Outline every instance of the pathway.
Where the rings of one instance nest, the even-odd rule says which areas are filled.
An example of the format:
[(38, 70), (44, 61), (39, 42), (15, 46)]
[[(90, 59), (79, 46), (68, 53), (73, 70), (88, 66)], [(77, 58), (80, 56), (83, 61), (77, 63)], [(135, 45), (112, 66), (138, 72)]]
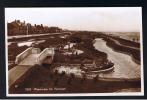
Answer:
[(121, 44), (120, 42), (114, 39), (111, 38), (109, 38), (117, 44), (121, 46), (122, 46), (133, 49), (138, 50), (140, 50), (140, 48), (129, 46)]
[(8, 74), (9, 80), (8, 81), (10, 87), (17, 79), (18, 79), (31, 68), (31, 66), (27, 66), (19, 65), (17, 66), (16, 66), (13, 68), (9, 70)]

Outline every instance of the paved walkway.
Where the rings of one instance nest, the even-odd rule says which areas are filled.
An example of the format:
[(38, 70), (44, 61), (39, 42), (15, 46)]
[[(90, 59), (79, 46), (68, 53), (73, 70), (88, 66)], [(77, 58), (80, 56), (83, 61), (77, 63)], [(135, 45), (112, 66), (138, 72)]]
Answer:
[(64, 33), (45, 33), (43, 34), (36, 34), (24, 35), (20, 35), (12, 36), (8, 36), (8, 39), (19, 38), (31, 37), (36, 36), (34, 37), (39, 36), (54, 35), (59, 34), (59, 35)]
[(109, 38), (117, 44), (121, 46), (127, 47), (132, 49), (139, 50), (140, 50), (140, 48), (129, 46), (121, 44), (120, 42), (114, 39), (111, 38)]
[[(25, 53), (22, 53), (20, 57), (19, 55), (20, 59), (19, 58), (16, 60), (21, 60), (19, 64), (10, 70), (9, 69), (8, 75), (9, 73), (8, 79), (9, 77), (9, 87), (13, 84), (14, 84), (17, 79), (18, 79), (24, 74), (33, 66), (36, 64), (40, 64), (40, 62), (41, 60), (41, 63), (43, 59), (44, 60), (50, 53), (51, 57), (52, 58), (53, 58), (54, 53), (53, 50), (54, 49), (45, 48), (47, 49), (45, 49), (41, 52), (39, 51), (38, 53), (38, 49), (32, 49), (31, 54), (30, 51), (25, 51)], [(48, 60), (44, 62), (48, 62), (50, 61)], [(50, 62), (51, 64), (52, 59), (50, 59), (51, 60)], [(38, 61), (36, 60), (39, 59), (40, 61)], [(30, 50), (29, 48), (28, 50)], [(28, 56), (26, 56), (27, 54)], [(28, 54), (29, 52), (29, 55)]]
[(8, 81), (10, 87), (17, 79), (18, 79), (26, 72), (31, 68), (31, 66), (27, 66), (20, 65), (16, 66), (13, 68), (9, 70), (8, 74), (9, 80)]
[(25, 73), (34, 65), (36, 64), (36, 59), (39, 54), (30, 54), (29, 56), (22, 61), (16, 66), (10, 70), (9, 70), (8, 74), (9, 74), (8, 78), (9, 76), (9, 86), (10, 86), (18, 79)]
[(30, 55), (18, 64), (19, 65), (28, 65), (32, 66), (36, 64), (36, 58), (37, 58), (39, 54), (32, 54)]

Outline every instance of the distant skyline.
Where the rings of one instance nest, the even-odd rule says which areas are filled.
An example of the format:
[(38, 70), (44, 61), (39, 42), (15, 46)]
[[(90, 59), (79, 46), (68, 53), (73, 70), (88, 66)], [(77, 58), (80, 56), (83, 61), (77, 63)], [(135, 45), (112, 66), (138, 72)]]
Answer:
[(42, 24), (46, 26), (57, 26), (63, 29), (76, 30), (98, 31), (109, 32), (140, 32), (141, 26), (142, 26), (142, 22), (141, 7), (90, 7), (79, 7), (73, 8), (71, 7), (63, 8), (56, 7), (58, 8), (5, 8), (5, 21), (7, 22), (11, 22), (15, 20), (16, 19), (21, 21), (25, 21), (27, 23), (31, 23), (32, 25), (37, 24)]

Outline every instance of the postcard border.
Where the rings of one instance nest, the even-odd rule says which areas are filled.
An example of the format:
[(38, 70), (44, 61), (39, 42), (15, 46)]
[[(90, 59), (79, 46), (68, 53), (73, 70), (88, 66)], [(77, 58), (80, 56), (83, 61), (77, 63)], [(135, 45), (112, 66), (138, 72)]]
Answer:
[[(43, 97), (41, 96), (46, 97), (71, 97), (76, 96), (77, 98), (77, 96), (81, 97), (86, 96), (144, 96), (144, 73), (143, 58), (143, 33), (142, 29), (143, 31), (142, 23), (143, 25), (142, 20), (142, 8), (143, 7), (139, 6), (136, 8), (140, 8), (141, 12), (140, 23), (141, 23), (140, 28), (140, 36), (141, 48), (140, 48), (141, 50), (140, 54), (141, 52), (141, 92), (121, 93), (72, 93), (64, 94), (66, 93), (54, 94), (9, 94), (8, 91), (8, 47), (7, 43), (8, 45), (7, 40), (8, 39), (7, 32), (7, 28), (6, 15), (4, 20), (5, 22), (5, 52), (6, 58), (5, 56), (6, 60), (6, 97), (17, 97), (15, 96), (20, 97)], [(4, 7), (4, 12), (5, 14), (5, 10), (8, 8), (23, 8), (21, 7)], [(84, 8), (101, 8), (99, 7), (81, 7)], [(32, 7), (35, 8), (43, 8), (41, 7)], [(42, 7), (45, 8), (53, 8), (51, 7)], [(67, 9), (71, 7), (66, 7)], [(33, 8), (31, 7), (26, 7), (29, 8)], [(76, 8), (78, 8), (77, 6)]]

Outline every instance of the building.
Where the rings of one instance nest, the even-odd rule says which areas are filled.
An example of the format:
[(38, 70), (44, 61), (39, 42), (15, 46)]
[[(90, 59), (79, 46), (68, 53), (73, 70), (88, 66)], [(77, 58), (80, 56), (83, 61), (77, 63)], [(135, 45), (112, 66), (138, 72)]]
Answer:
[(26, 21), (22, 22), (20, 20), (16, 20), (14, 21), (13, 21), (9, 23), (7, 23), (8, 33), (8, 35), (12, 35), (10, 36), (15, 35), (21, 35), (34, 34), (38, 34), (49, 33), (53, 33), (62, 32), (62, 29), (58, 27), (53, 27), (43, 26), (43, 24), (39, 25), (37, 25), (35, 24), (34, 26), (29, 23), (24, 22)]

